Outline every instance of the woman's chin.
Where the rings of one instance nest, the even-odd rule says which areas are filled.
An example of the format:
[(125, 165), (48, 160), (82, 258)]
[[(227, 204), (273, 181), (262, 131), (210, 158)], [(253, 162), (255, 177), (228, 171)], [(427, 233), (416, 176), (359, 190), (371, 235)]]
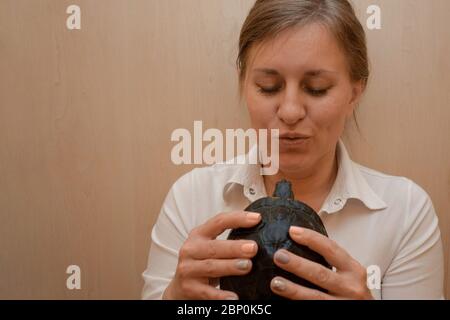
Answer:
[(293, 172), (298, 172), (302, 170), (303, 169), (308, 167), (308, 157), (304, 155), (280, 154), (279, 168), (282, 172), (286, 173)]

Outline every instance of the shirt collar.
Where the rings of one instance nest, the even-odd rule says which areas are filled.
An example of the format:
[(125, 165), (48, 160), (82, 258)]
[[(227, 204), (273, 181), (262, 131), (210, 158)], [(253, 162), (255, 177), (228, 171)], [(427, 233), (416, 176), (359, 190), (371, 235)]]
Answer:
[(340, 211), (349, 199), (355, 199), (361, 201), (369, 210), (378, 210), (385, 209), (387, 206), (385, 202), (380, 198), (370, 186), (368, 182), (361, 172), (357, 164), (351, 160), (342, 139), (339, 139), (337, 147), (338, 173), (332, 188), (321, 209), (322, 212), (333, 213)]
[[(226, 167), (226, 170), (230, 170), (229, 177), (226, 181), (223, 191), (223, 197), (226, 201), (230, 198), (230, 194), (236, 190), (236, 188), (240, 188), (248, 199), (252, 202), (267, 195), (265, 188), (264, 181), (260, 173), (261, 165), (259, 159), (256, 155), (258, 151), (257, 146), (255, 145), (250, 149), (248, 154), (239, 156), (225, 163)], [(255, 156), (257, 160), (257, 164), (248, 164), (250, 163), (249, 159), (255, 159)], [(244, 164), (237, 164), (239, 163), (246, 163)]]
[[(375, 193), (361, 173), (358, 165), (351, 160), (343, 142), (340, 138), (336, 148), (338, 164), (338, 171), (335, 182), (322, 207), (320, 212), (325, 212), (330, 214), (338, 212), (343, 208), (349, 199), (355, 199), (361, 201), (368, 209), (375, 210), (383, 209), (387, 207), (386, 203)], [(252, 202), (262, 197), (267, 196), (263, 179), (260, 173), (260, 164), (249, 164), (249, 160), (257, 153), (257, 147), (255, 144), (250, 150), (248, 154), (240, 156), (224, 164), (230, 172), (223, 189), (223, 197), (225, 201), (229, 201), (231, 192), (243, 192), (246, 197)]]

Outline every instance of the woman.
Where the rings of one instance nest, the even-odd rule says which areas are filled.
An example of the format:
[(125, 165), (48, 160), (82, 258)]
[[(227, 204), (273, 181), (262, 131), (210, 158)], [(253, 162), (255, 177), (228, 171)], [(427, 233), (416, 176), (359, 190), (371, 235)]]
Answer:
[[(238, 65), (241, 94), (245, 97), (253, 129), (279, 129), (279, 172), (274, 176), (260, 176), (259, 165), (217, 165), (193, 170), (176, 181), (167, 196), (153, 230), (148, 269), (143, 274), (144, 282), (143, 299), (239, 299), (234, 292), (219, 290), (217, 278), (228, 275), (244, 275), (252, 269), (251, 259), (257, 252), (256, 244), (249, 241), (225, 240), (229, 229), (256, 225), (261, 218), (258, 214), (241, 211), (251, 202), (272, 193), (276, 182), (283, 178), (291, 181), (295, 195), (319, 213), (329, 234), (328, 238), (308, 229), (291, 228), (289, 232), (293, 240), (320, 253), (335, 268), (331, 270), (281, 249), (273, 256), (276, 265), (325, 289), (328, 293), (300, 286), (280, 277), (271, 280), (272, 292), (290, 299), (437, 299), (443, 296), (443, 256), (438, 220), (429, 196), (422, 188), (407, 178), (387, 175), (354, 163), (350, 158), (341, 138), (346, 121), (350, 119), (365, 89), (369, 75), (365, 33), (350, 4), (345, 0), (257, 0), (241, 29)], [(366, 270), (369, 265), (380, 271), (380, 286), (368, 287)]]

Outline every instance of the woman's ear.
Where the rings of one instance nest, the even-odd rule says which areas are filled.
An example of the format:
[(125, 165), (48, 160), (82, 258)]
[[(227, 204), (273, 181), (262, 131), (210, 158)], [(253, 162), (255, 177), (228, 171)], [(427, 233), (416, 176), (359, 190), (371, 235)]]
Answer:
[(347, 113), (348, 116), (350, 117), (353, 113), (360, 100), (365, 89), (365, 84), (363, 80), (358, 80), (360, 81), (352, 82), (352, 92), (351, 99), (349, 103), (349, 109)]

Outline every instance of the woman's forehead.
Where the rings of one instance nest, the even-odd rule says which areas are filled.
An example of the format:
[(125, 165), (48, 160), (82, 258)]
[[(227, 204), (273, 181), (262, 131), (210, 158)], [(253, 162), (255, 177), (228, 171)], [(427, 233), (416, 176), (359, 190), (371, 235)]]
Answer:
[(291, 28), (282, 32), (275, 37), (266, 40), (251, 48), (249, 56), (250, 68), (251, 72), (265, 72), (268, 74), (277, 72), (282, 74), (289, 71), (302, 71), (312, 73), (318, 73), (326, 71), (331, 72), (341, 72), (346, 70), (345, 57), (333, 35), (329, 32), (327, 28), (317, 23), (312, 23), (301, 27)]

